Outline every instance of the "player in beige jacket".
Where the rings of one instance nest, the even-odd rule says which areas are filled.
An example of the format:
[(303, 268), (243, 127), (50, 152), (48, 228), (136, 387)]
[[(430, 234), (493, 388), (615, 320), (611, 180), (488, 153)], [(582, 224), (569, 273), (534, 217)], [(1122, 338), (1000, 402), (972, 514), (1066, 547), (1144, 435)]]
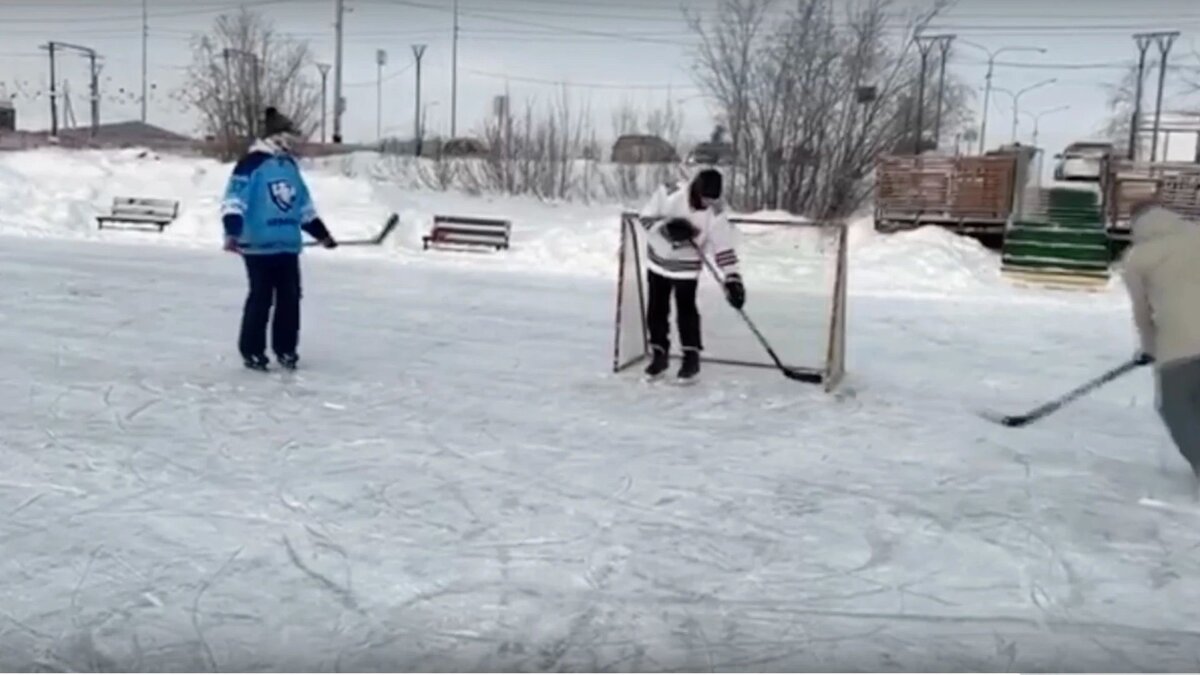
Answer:
[(1190, 221), (1163, 207), (1144, 203), (1135, 208), (1131, 224), (1133, 244), (1124, 258), (1124, 279), (1132, 301), (1133, 317), (1141, 343), (1142, 363), (1155, 363), (1159, 411), (1174, 441), (1200, 481), (1200, 224)]

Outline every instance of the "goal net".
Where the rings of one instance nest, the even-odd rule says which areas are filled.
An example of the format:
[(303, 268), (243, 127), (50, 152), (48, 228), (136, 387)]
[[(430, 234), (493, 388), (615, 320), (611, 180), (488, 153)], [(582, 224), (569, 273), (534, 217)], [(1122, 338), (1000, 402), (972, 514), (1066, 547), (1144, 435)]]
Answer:
[[(844, 221), (816, 222), (797, 219), (765, 219), (730, 217), (736, 232), (741, 275), (746, 286), (747, 300), (743, 310), (786, 366), (812, 377), (830, 391), (836, 387), (844, 374), (847, 266), (847, 229)], [(637, 366), (648, 358), (650, 350), (646, 323), (647, 291), (644, 231), (635, 212), (622, 215), (617, 290), (613, 371), (618, 372)], [(727, 303), (722, 289), (707, 268), (702, 271), (696, 299), (701, 316), (703, 351), (701, 361), (747, 367), (776, 368), (775, 364), (741, 315)], [(674, 304), (672, 299), (671, 328), (672, 358), (680, 355)]]

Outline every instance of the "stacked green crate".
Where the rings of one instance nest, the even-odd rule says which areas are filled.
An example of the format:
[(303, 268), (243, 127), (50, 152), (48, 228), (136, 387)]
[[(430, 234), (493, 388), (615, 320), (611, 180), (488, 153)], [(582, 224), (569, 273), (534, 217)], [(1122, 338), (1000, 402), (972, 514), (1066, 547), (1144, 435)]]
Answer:
[(1075, 278), (1082, 282), (1107, 280), (1109, 274), (1110, 256), (1107, 233), (1102, 219), (1098, 195), (1090, 191), (1065, 188), (1055, 188), (1042, 191), (1039, 207), (1032, 213), (1015, 220), (1006, 232), (1002, 253), (1002, 270), (1029, 276), (1043, 275), (1061, 280)]

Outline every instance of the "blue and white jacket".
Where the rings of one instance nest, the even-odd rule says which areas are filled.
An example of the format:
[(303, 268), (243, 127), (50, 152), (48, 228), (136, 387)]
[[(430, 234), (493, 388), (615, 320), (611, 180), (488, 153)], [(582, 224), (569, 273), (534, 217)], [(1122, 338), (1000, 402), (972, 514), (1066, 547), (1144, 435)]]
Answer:
[(299, 254), (303, 248), (302, 231), (321, 241), (329, 236), (328, 230), (317, 215), (312, 199), (294, 158), (288, 153), (268, 142), (260, 140), (254, 143), (247, 154), (235, 165), (224, 195), (221, 211), (226, 237), (237, 237), (242, 254)]

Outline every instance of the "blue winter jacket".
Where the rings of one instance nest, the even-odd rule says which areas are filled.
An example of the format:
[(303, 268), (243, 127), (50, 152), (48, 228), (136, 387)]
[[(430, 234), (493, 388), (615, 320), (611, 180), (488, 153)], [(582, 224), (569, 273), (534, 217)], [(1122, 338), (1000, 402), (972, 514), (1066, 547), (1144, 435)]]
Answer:
[(316, 212), (311, 197), (294, 158), (265, 142), (258, 140), (235, 166), (227, 186), (222, 205), (222, 219), (226, 237), (237, 237), (242, 253), (247, 255), (288, 253), (299, 254), (302, 249), (302, 230), (320, 241), (330, 236)]

